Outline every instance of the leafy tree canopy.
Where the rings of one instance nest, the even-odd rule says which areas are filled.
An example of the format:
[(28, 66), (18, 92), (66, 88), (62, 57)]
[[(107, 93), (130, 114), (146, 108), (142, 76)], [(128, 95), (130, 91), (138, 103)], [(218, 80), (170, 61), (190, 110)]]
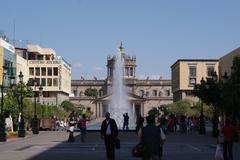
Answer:
[(96, 88), (87, 88), (84, 93), (86, 97), (87, 96), (92, 97), (96, 97), (98, 94), (98, 92)]

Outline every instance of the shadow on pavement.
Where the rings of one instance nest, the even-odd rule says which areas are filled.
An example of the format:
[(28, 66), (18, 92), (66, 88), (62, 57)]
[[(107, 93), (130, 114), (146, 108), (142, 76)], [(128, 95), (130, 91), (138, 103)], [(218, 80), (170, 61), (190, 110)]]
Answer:
[[(81, 160), (97, 160), (101, 159), (104, 160), (106, 159), (105, 152), (105, 148), (103, 140), (100, 137), (100, 132), (98, 131), (92, 131), (87, 133), (87, 136), (85, 144), (81, 142), (81, 135), (78, 133), (74, 133), (75, 135), (75, 142), (68, 142), (67, 140), (61, 141), (63, 142), (57, 143), (60, 141), (56, 141), (57, 145), (45, 145), (47, 144), (41, 145), (37, 145), (31, 146), (31, 149), (36, 149), (41, 150), (41, 152), (27, 159), (28, 160)], [(116, 159), (119, 160), (125, 160), (134, 159), (131, 155), (131, 150), (134, 145), (138, 142), (138, 138), (135, 134), (134, 132), (120, 132), (119, 137), (121, 141), (121, 148), (118, 150), (116, 150)], [(50, 142), (54, 143), (54, 140)]]

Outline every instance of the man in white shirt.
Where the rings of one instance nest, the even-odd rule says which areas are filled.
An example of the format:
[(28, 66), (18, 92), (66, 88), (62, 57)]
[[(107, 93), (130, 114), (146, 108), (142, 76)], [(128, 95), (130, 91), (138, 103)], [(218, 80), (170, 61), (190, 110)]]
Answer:
[(108, 111), (105, 115), (106, 119), (102, 122), (101, 129), (101, 138), (103, 138), (105, 143), (106, 153), (108, 160), (114, 160), (115, 158), (115, 142), (117, 138), (118, 134), (118, 129), (115, 120), (110, 118), (110, 114)]

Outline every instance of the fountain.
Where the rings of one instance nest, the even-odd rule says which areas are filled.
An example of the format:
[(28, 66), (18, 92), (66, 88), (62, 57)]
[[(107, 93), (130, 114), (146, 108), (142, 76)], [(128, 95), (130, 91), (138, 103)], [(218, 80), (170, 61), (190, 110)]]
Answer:
[[(134, 129), (135, 125), (133, 122), (134, 120), (132, 107), (130, 103), (128, 95), (127, 88), (124, 84), (124, 79), (123, 70), (125, 66), (124, 65), (124, 61), (126, 57), (125, 53), (123, 53), (123, 52), (122, 42), (116, 55), (111, 58), (114, 62), (112, 78), (112, 84), (109, 95), (110, 95), (111, 99), (106, 111), (110, 112), (111, 118), (115, 119), (116, 122), (119, 129), (122, 129), (124, 119), (123, 114), (128, 113), (129, 119), (129, 129)], [(100, 129), (101, 124), (102, 123), (97, 121), (97, 122), (88, 127), (88, 130), (91, 130)]]
[(124, 77), (123, 73), (124, 65), (124, 55), (123, 51), (122, 42), (117, 55), (116, 57), (115, 55), (115, 61), (113, 74), (112, 89), (111, 94), (112, 92), (112, 98), (108, 110), (110, 113), (112, 118), (115, 119), (118, 126), (118, 128), (122, 128), (123, 124), (123, 114), (128, 113), (130, 119), (129, 120), (129, 127), (131, 127), (133, 117), (132, 108), (129, 101), (126, 87), (124, 84)]

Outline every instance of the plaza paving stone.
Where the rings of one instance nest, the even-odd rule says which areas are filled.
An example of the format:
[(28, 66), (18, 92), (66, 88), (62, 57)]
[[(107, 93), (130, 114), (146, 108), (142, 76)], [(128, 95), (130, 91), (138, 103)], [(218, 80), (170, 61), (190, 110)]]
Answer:
[[(31, 134), (24, 138), (20, 138), (6, 142), (0, 142), (0, 160), (11, 160), (15, 159), (22, 160), (64, 160), (105, 160), (105, 150), (103, 141), (100, 137), (99, 132), (87, 132), (87, 138), (86, 143), (80, 143), (80, 133), (75, 133), (76, 141), (73, 143), (68, 143), (67, 141), (69, 133), (64, 131), (43, 131), (38, 135), (31, 135)], [(167, 138), (166, 142), (164, 146), (164, 153), (163, 160), (212, 160), (214, 159), (216, 140), (209, 135), (200, 135), (195, 132), (186, 134), (174, 133), (167, 134)], [(121, 149), (116, 150), (116, 160), (136, 160), (139, 158), (133, 158), (131, 155), (131, 150), (134, 145), (138, 143), (138, 137), (132, 132), (129, 133), (121, 132), (119, 137), (121, 141)], [(234, 155), (235, 160), (240, 159), (240, 148), (239, 144), (234, 144)]]

